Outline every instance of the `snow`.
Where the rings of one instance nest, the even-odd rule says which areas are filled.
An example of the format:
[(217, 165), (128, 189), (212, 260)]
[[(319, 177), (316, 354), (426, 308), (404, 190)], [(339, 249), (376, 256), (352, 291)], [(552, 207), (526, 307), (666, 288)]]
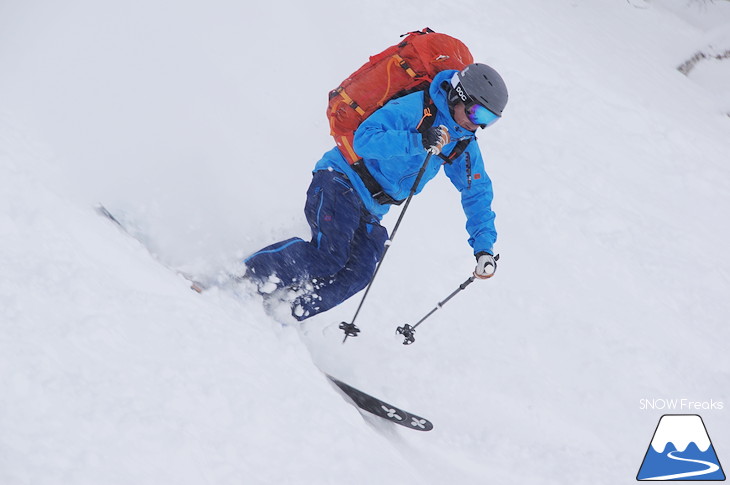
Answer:
[[(640, 398), (675, 398), (729, 402), (730, 358), (727, 353), (730, 273), (726, 252), (730, 203), (728, 61), (704, 60), (686, 77), (675, 69), (699, 50), (729, 50), (730, 3), (675, 0), (575, 1), (368, 2), (346, 8), (332, 1), (246, 4), (229, 0), (168, 2), (10, 1), (0, 3), (0, 394), (0, 484), (461, 483), (605, 483), (633, 481), (662, 410), (640, 410)], [(301, 211), (313, 164), (332, 144), (324, 114), (327, 92), (372, 54), (396, 41), (401, 33), (427, 26), (459, 37), (505, 77), (511, 95), (504, 119), (478, 136), (495, 188), (500, 260), (496, 277), (472, 284), (418, 328), (414, 345), (403, 347), (395, 326), (416, 322), (468, 277), (474, 265), (456, 192), (445, 177), (438, 177), (413, 202), (358, 321), (362, 334), (344, 345), (337, 324), (352, 317), (360, 296), (300, 326), (270, 320), (256, 299), (240, 291), (216, 290), (200, 295), (92, 210), (98, 202), (133, 219), (165, 264), (190, 271), (216, 270), (278, 239), (308, 233)], [(327, 383), (318, 367), (375, 396), (434, 421), (435, 430), (422, 434), (362, 416)], [(730, 448), (730, 419), (725, 409), (701, 411), (720, 461)], [(396, 209), (384, 221), (392, 228)]]

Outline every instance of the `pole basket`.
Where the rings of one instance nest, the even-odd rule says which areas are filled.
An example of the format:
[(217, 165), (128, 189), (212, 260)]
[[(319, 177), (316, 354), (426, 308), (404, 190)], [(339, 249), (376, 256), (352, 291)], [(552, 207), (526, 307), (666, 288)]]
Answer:
[(409, 324), (405, 324), (405, 325), (401, 327), (397, 327), (396, 333), (404, 336), (403, 345), (409, 345), (415, 342), (415, 338), (414, 336), (415, 332), (415, 328)]
[(346, 340), (349, 337), (356, 337), (361, 330), (353, 323), (341, 322), (339, 328), (344, 331)]

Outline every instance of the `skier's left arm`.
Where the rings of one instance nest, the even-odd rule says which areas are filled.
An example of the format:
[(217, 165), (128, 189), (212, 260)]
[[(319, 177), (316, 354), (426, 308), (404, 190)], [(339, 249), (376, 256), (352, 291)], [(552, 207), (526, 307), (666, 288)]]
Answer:
[(494, 254), (493, 246), (497, 238), (497, 234), (494, 223), (495, 215), (491, 208), (493, 193), (492, 183), (485, 170), (482, 155), (474, 140), (465, 152), (455, 162), (444, 166), (445, 172), (456, 188), (460, 191), (462, 206), (467, 219), (466, 228), (470, 237), (468, 241), (475, 255), (482, 253)]
[(388, 160), (407, 156), (426, 155), (422, 140), (422, 136), (416, 129), (422, 115), (423, 97), (415, 94), (392, 100), (363, 121), (355, 132), (354, 139), (354, 148), (358, 155), (366, 159)]

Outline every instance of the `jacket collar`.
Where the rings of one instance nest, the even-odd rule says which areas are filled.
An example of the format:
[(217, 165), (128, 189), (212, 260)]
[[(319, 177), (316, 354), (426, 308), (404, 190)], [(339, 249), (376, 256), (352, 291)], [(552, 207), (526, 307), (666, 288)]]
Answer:
[(442, 124), (448, 127), (454, 140), (466, 137), (472, 137), (476, 134), (460, 126), (452, 117), (449, 107), (447, 93), (442, 86), (443, 82), (448, 82), (458, 70), (446, 70), (438, 73), (435, 77), (429, 89), (429, 93), (438, 111), (437, 119), (435, 121), (435, 125)]

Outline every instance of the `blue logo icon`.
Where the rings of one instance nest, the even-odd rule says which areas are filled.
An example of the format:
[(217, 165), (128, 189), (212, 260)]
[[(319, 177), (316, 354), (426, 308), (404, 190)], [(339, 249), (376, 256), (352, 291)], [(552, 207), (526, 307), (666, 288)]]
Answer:
[(660, 419), (637, 476), (638, 481), (667, 481), (671, 480), (714, 481), (722, 481), (726, 478), (704, 424), (700, 415), (664, 415)]

